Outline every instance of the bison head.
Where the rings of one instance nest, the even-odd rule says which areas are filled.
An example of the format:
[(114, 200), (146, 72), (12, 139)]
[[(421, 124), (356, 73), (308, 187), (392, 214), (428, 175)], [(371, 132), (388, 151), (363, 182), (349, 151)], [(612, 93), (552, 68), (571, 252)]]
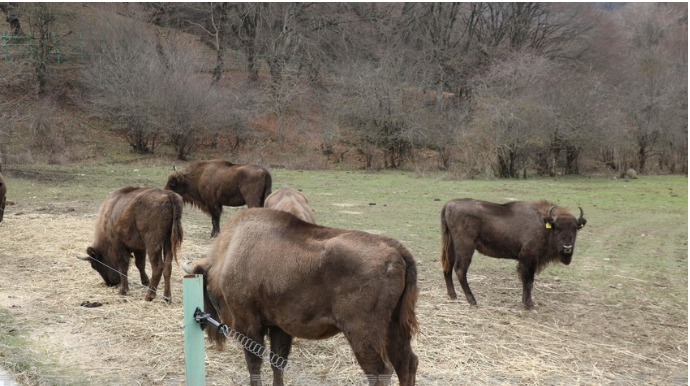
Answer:
[(86, 251), (88, 255), (77, 255), (76, 257), (82, 260), (87, 260), (91, 263), (91, 267), (99, 273), (104, 280), (107, 286), (115, 286), (120, 284), (120, 274), (113, 268), (111, 268), (110, 262), (106, 260), (103, 254), (92, 247), (88, 247)]
[(583, 216), (583, 211), (580, 207), (580, 217), (577, 219), (569, 213), (562, 213), (558, 215), (553, 214), (555, 206), (552, 206), (544, 219), (545, 227), (552, 232), (551, 239), (553, 244), (563, 264), (569, 265), (572, 259), (577, 232), (580, 229), (586, 224), (586, 220)]
[(165, 190), (169, 190), (182, 195), (185, 193), (187, 186), (187, 182), (186, 177), (182, 172), (175, 171), (169, 175), (167, 182), (164, 188)]

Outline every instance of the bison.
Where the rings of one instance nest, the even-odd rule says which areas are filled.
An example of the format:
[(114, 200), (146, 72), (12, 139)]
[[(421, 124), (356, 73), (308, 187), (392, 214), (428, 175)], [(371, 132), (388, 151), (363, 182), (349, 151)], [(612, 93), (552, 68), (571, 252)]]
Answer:
[[(286, 360), (294, 337), (309, 339), (325, 339), (342, 332), (350, 344), (359, 364), (370, 379), (378, 385), (385, 384), (395, 369), (401, 385), (414, 385), (418, 360), (409, 343), (418, 328), (415, 307), (418, 294), (416, 264), (410, 252), (398, 241), (388, 237), (361, 232), (329, 228), (306, 222), (289, 213), (270, 209), (249, 209), (236, 213), (225, 225), (213, 244), (207, 257), (190, 264), (183, 264), (183, 269), (190, 274), (203, 274), (205, 283), (204, 298), (206, 312), (262, 346), (265, 334), (269, 334), (272, 352)], [(260, 359), (245, 349), (245, 357), (252, 385), (260, 385)], [(222, 348), (226, 336), (215, 329), (207, 329), (207, 336)], [(281, 368), (273, 368), (273, 385), (283, 385), (283, 376)]]
[(269, 172), (264, 168), (253, 165), (241, 165), (222, 160), (194, 161), (186, 169), (174, 172), (170, 174), (164, 189), (174, 191), (182, 196), (184, 203), (193, 204), (212, 217), (212, 238), (218, 234), (220, 228), (219, 223), (224, 205), (236, 207), (246, 205), (250, 208), (263, 206), (266, 198), (271, 192), (272, 178)]
[(452, 270), (456, 272), (459, 281), (468, 302), (476, 306), (476, 301), (469, 287), (466, 275), (475, 250), (490, 257), (518, 260), (517, 270), (523, 284), (523, 292), (522, 301), (526, 310), (534, 307), (531, 295), (535, 274), (551, 263), (560, 260), (564, 265), (569, 265), (572, 259), (577, 231), (586, 225), (581, 207), (579, 218), (575, 218), (568, 210), (546, 201), (518, 201), (500, 204), (466, 198), (452, 200), (446, 203), (441, 212), (442, 243), (441, 258), (448, 294), (452, 300), (457, 298), (453, 283)]
[(2, 164), (0, 164), (0, 222), (4, 221), (3, 220), (6, 203), (6, 195), (7, 189), (2, 173)]
[(282, 187), (271, 194), (265, 199), (264, 207), (284, 211), (292, 214), (307, 222), (316, 224), (316, 222), (314, 214), (305, 195), (300, 192), (299, 191), (289, 187)]
[[(95, 241), (86, 249), (87, 255), (76, 255), (80, 259), (90, 261), (91, 267), (99, 273), (109, 287), (120, 284), (119, 295), (125, 295), (128, 290), (128, 280), (127, 276), (131, 255), (134, 255), (136, 266), (139, 270), (142, 284), (150, 286), (144, 299), (151, 302), (154, 298), (162, 275), (165, 279), (164, 300), (171, 302), (170, 279), (173, 259), (177, 260), (177, 254), (183, 239), (181, 220), (183, 204), (182, 198), (176, 193), (159, 189), (149, 188), (123, 187), (110, 194), (100, 207), (95, 232)], [(147, 253), (152, 267), (152, 276), (150, 282), (145, 271)]]

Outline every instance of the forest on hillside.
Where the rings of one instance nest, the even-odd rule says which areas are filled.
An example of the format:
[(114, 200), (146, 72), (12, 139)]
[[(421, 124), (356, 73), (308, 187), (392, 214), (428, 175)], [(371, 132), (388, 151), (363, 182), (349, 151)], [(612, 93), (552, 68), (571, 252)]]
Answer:
[(4, 163), (78, 161), (95, 157), (104, 147), (89, 145), (99, 139), (120, 141), (136, 154), (165, 154), (181, 160), (204, 158), (210, 154), (230, 155), (260, 163), (319, 168), (340, 165), (370, 169), (392, 168), (445, 170), (458, 178), (511, 178), (593, 173), (688, 173), (688, 4), (684, 3), (170, 3), (150, 3), (0, 3), (4, 17), (0, 66), (0, 160)]

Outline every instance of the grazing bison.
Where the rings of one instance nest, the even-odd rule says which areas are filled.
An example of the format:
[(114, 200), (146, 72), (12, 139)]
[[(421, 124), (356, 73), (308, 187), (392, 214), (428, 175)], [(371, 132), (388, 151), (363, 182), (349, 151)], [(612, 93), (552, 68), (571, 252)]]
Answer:
[(7, 190), (5, 182), (2, 173), (2, 164), (0, 164), (0, 222), (2, 222), (4, 216), (4, 212), (6, 204), (6, 194)]
[(531, 294), (535, 274), (550, 263), (560, 260), (565, 266), (571, 263), (577, 231), (585, 225), (586, 221), (580, 207), (580, 217), (576, 218), (566, 209), (555, 205), (544, 200), (535, 202), (521, 201), (498, 204), (472, 199), (456, 199), (445, 203), (441, 213), (442, 240), (441, 257), (448, 294), (452, 300), (456, 298), (452, 275), (452, 269), (456, 272), (459, 281), (468, 302), (476, 306), (476, 301), (469, 287), (466, 275), (475, 249), (485, 255), (492, 257), (518, 260), (517, 270), (523, 284), (523, 303), (526, 309), (533, 309)]
[(270, 173), (264, 168), (253, 165), (240, 165), (221, 160), (212, 160), (193, 162), (184, 170), (171, 173), (164, 188), (180, 194), (185, 202), (196, 206), (212, 217), (212, 238), (218, 233), (220, 228), (219, 223), (224, 205), (236, 207), (246, 205), (250, 208), (263, 206), (266, 197), (271, 193), (272, 179)]
[(295, 189), (288, 187), (283, 187), (270, 194), (266, 199), (264, 205), (265, 208), (280, 210), (290, 213), (307, 222), (316, 224), (316, 222), (314, 214), (305, 195)]
[[(145, 300), (150, 302), (154, 298), (162, 275), (165, 279), (164, 299), (171, 302), (170, 280), (173, 257), (177, 262), (177, 252), (183, 240), (183, 232), (181, 221), (183, 203), (181, 197), (175, 193), (159, 189), (147, 188), (124, 187), (111, 193), (101, 205), (95, 230), (95, 239), (91, 246), (86, 249), (87, 256), (77, 255), (81, 260), (89, 260), (92, 266), (102, 277), (108, 286), (120, 285), (120, 295), (125, 295), (128, 290), (128, 280), (127, 275), (131, 254), (134, 254), (136, 266), (140, 273), (142, 284), (149, 285)], [(152, 275), (150, 283), (145, 271), (147, 253), (152, 267)]]
[[(205, 275), (205, 309), (214, 319), (223, 321), (255, 342), (263, 345), (265, 333), (269, 334), (272, 352), (287, 360), (293, 337), (308, 339), (324, 339), (342, 332), (349, 342), (359, 364), (370, 379), (375, 379), (376, 385), (383, 385), (395, 369), (401, 385), (414, 385), (418, 360), (409, 343), (418, 328), (415, 307), (418, 292), (416, 264), (410, 252), (395, 239), (363, 232), (334, 229), (308, 223), (289, 213), (268, 209), (248, 209), (233, 215), (214, 242), (208, 257), (182, 267), (186, 272)], [(245, 358), (251, 377), (251, 385), (260, 385), (260, 369), (262, 359), (245, 350)], [(215, 329), (207, 328), (208, 337), (222, 347), (226, 337)], [(274, 385), (283, 385), (283, 375), (281, 369), (273, 368)]]

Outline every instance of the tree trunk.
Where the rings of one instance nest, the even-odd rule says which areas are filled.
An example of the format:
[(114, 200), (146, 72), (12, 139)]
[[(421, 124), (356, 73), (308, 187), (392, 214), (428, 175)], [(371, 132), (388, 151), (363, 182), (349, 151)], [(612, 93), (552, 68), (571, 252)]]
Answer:
[(218, 45), (216, 48), (216, 65), (213, 70), (213, 75), (212, 79), (214, 84), (219, 82), (221, 78), (224, 71), (224, 60), (223, 56), (225, 51)]

